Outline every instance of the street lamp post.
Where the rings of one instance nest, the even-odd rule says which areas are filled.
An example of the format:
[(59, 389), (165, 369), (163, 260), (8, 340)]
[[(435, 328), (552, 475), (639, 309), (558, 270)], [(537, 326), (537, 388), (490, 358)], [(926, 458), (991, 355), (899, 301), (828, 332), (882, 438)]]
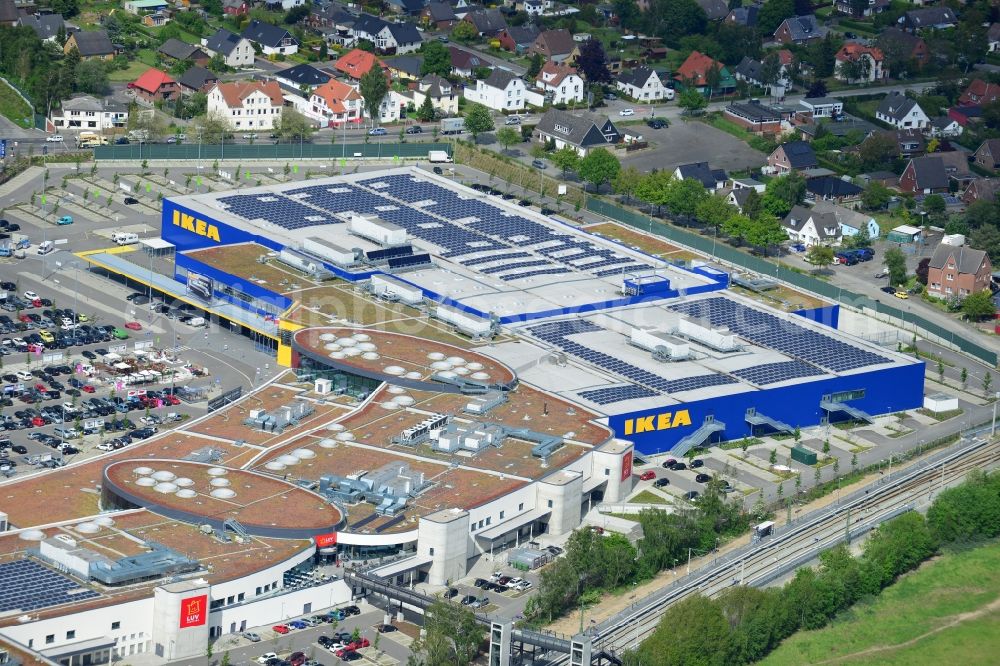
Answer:
[(992, 408), (991, 438), (995, 436), (996, 430), (997, 406), (997, 401), (1000, 400), (1000, 392), (995, 392), (994, 398), (994, 402)]

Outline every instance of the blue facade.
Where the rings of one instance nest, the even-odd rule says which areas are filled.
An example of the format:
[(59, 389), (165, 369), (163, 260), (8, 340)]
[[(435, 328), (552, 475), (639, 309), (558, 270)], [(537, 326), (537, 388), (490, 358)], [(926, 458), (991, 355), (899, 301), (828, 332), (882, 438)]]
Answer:
[[(280, 314), (293, 304), (292, 299), (251, 282), (244, 282), (232, 275), (183, 254), (177, 254), (175, 258), (175, 280), (187, 284), (187, 272), (198, 273), (215, 281), (214, 296), (262, 316)], [(248, 302), (219, 290), (224, 286), (242, 292), (252, 297), (256, 301)]]
[[(696, 430), (709, 415), (726, 425), (722, 440), (735, 440), (750, 435), (750, 427), (745, 421), (746, 410), (754, 406), (760, 414), (792, 425), (802, 427), (818, 425), (824, 415), (820, 407), (821, 397), (827, 394), (864, 389), (864, 397), (847, 401), (852, 406), (871, 414), (884, 414), (922, 406), (925, 364), (921, 362), (844, 377), (836, 377), (766, 390), (752, 391), (609, 417), (609, 425), (618, 437), (635, 442), (636, 451), (648, 454), (668, 451), (683, 438)], [(691, 425), (637, 433), (634, 419), (652, 416), (653, 427), (673, 422), (672, 418), (659, 418), (664, 413), (676, 414), (686, 409)]]
[(839, 323), (840, 305), (836, 304), (818, 308), (798, 310), (792, 313), (804, 318), (827, 326), (834, 329), (839, 329)]

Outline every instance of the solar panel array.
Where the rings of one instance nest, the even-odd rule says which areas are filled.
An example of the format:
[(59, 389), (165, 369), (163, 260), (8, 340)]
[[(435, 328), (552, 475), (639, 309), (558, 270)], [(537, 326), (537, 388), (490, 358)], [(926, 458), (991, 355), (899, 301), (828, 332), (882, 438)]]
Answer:
[[(604, 329), (587, 320), (549, 322), (529, 327), (530, 331), (538, 338), (574, 356), (634, 382), (651, 392), (650, 396), (690, 391), (708, 387), (736, 383), (735, 378), (722, 374), (711, 374), (685, 377), (678, 379), (667, 379), (619, 359), (609, 354), (595, 350), (569, 339), (569, 336), (584, 333), (598, 332)], [(609, 401), (604, 404), (611, 404), (611, 394), (599, 396)]]
[(31, 560), (19, 560), (0, 564), (0, 613), (15, 611), (27, 612), (59, 605), (92, 599), (100, 596), (96, 591), (81, 587), (80, 583), (62, 574), (53, 571)]
[(623, 386), (618, 386), (578, 392), (580, 396), (596, 404), (603, 405), (610, 404), (627, 400), (654, 397), (659, 394), (645, 387), (634, 385), (625, 385)]
[(670, 309), (680, 313), (708, 320), (712, 326), (725, 326), (739, 336), (757, 345), (773, 349), (815, 365), (837, 372), (849, 371), (889, 362), (884, 356), (859, 348), (809, 328), (798, 325), (789, 320), (745, 306), (724, 297), (712, 297), (704, 299), (671, 305)]
[(764, 385), (776, 383), (798, 378), (825, 374), (823, 371), (810, 364), (800, 360), (793, 360), (765, 364), (732, 371), (732, 374), (756, 385)]
[(259, 194), (251, 195), (241, 194), (223, 197), (218, 200), (228, 212), (248, 220), (263, 220), (291, 230), (335, 223), (340, 221), (325, 212), (280, 195), (270, 194)]

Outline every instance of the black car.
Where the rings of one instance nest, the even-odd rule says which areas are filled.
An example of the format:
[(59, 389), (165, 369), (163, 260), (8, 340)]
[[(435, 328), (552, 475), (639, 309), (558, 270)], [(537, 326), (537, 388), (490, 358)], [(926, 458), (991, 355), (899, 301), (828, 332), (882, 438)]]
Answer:
[(884, 286), (886, 287), (881, 287), (880, 290), (881, 291), (888, 294), (893, 294), (896, 292), (896, 288), (889, 286)]
[(328, 648), (336, 642), (330, 637), (325, 635), (318, 636), (317, 642), (321, 647)]
[(356, 661), (362, 658), (361, 654), (355, 651), (350, 651), (345, 653), (341, 656), (341, 660), (346, 661)]
[(551, 545), (546, 547), (547, 551), (554, 556), (558, 556), (564, 552), (564, 550), (557, 546)]
[(647, 119), (646, 123), (650, 128), (655, 129), (661, 129), (666, 127), (669, 125), (665, 119), (657, 118), (651, 118)]
[(695, 478), (696, 482), (702, 483), (706, 483), (711, 480), (711, 476), (703, 473), (698, 473)]
[(691, 461), (690, 466), (692, 469), (699, 468), (704, 466), (704, 461), (700, 459), (695, 459)]
[(356, 605), (352, 605), (344, 608), (343, 610), (347, 616), (361, 615), (361, 609)]
[(440, 175), (443, 175), (443, 171), (441, 167), (437, 166), (433, 167), (433, 173)]
[(138, 199), (137, 199), (133, 197), (125, 197), (123, 201), (124, 205), (134, 205), (139, 203)]
[(485, 586), (490, 582), (486, 580), (481, 578), (476, 578), (474, 582), (474, 586), (481, 589), (485, 589)]
[(16, 291), (17, 287), (15, 283), (7, 281), (2, 281), (4, 282), (0, 282), (0, 289), (7, 291)]
[(469, 606), (477, 601), (477, 597), (473, 595), (466, 595), (461, 599), (460, 603), (465, 606)]
[(690, 491), (684, 494), (684, 500), (692, 501), (696, 500), (699, 496), (698, 491)]
[(82, 355), (86, 358), (90, 360), (94, 360), (98, 357), (95, 353), (88, 350), (82, 351)]
[(669, 479), (665, 478), (659, 478), (654, 482), (654, 486), (661, 488), (669, 485)]
[(406, 129), (406, 134), (418, 134), (422, 133), (422, 127), (418, 126), (411, 126)]
[(540, 212), (544, 215), (552, 215), (556, 213), (557, 211), (553, 209), (546, 207), (542, 207)]
[(10, 448), (14, 453), (21, 454), (27, 454), (27, 448), (22, 445), (14, 445)]
[(686, 470), (687, 468), (686, 464), (681, 462), (677, 462), (672, 468), (673, 470), (678, 471)]

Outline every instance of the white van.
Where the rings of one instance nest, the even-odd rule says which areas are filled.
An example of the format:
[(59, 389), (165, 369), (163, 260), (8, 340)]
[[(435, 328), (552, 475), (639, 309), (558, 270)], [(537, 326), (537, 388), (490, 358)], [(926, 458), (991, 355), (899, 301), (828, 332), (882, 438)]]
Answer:
[(139, 241), (139, 237), (136, 233), (114, 232), (111, 237), (112, 240), (121, 246), (138, 243)]
[(54, 242), (50, 240), (41, 242), (37, 250), (37, 255), (44, 255), (55, 251)]
[(205, 326), (206, 323), (204, 318), (200, 317), (194, 317), (189, 321), (187, 322), (189, 326), (194, 327), (200, 327)]

